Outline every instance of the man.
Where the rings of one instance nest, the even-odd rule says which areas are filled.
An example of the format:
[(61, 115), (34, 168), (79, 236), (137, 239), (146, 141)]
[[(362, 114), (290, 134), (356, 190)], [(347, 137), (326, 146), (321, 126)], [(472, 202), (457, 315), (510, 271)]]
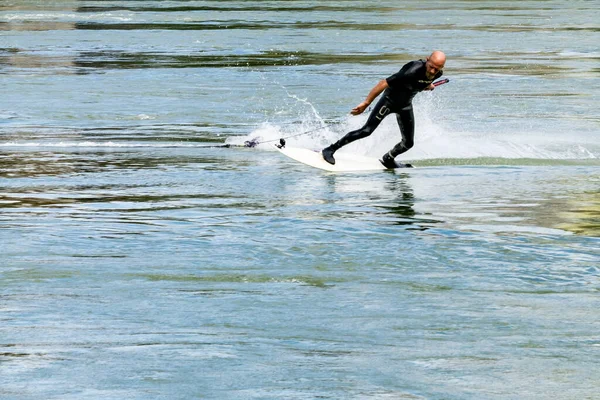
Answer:
[(446, 59), (445, 53), (436, 50), (425, 60), (419, 60), (410, 62), (403, 66), (399, 72), (379, 82), (369, 93), (366, 99), (350, 112), (354, 115), (359, 115), (384, 91), (383, 95), (374, 108), (365, 125), (361, 128), (347, 134), (335, 143), (322, 150), (322, 156), (329, 164), (335, 164), (334, 153), (342, 147), (356, 140), (364, 138), (371, 134), (388, 114), (395, 112), (403, 140), (396, 145), (380, 159), (385, 168), (397, 168), (394, 158), (410, 149), (414, 143), (414, 117), (412, 105), (412, 99), (419, 92), (425, 90), (434, 90), (433, 81), (442, 75)]

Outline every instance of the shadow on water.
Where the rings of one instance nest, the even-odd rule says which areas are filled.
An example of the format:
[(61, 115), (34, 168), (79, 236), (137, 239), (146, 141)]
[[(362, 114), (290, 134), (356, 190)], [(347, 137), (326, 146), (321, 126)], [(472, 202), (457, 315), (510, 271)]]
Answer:
[[(205, 169), (213, 168), (218, 169), (222, 166), (221, 158), (208, 156), (184, 154), (156, 154), (140, 153), (129, 151), (51, 151), (38, 151), (34, 152), (6, 152), (0, 155), (0, 178), (19, 178), (91, 173), (122, 170), (129, 171), (144, 169), (156, 169), (187, 166), (191, 164), (204, 165)], [(244, 166), (238, 162), (237, 166)]]
[(412, 230), (425, 231), (435, 224), (443, 222), (441, 221), (429, 218), (425, 218), (420, 214), (415, 211), (415, 203), (416, 201), (413, 189), (410, 185), (410, 174), (401, 174), (395, 176), (396, 179), (391, 180), (387, 183), (385, 188), (392, 196), (390, 200), (387, 204), (382, 204), (375, 206), (378, 210), (382, 211), (391, 224), (395, 225), (406, 226), (408, 230)]
[(357, 175), (352, 177), (335, 175), (328, 176), (327, 183), (330, 192), (341, 196), (344, 200), (349, 199), (348, 203), (344, 205), (343, 211), (337, 211), (329, 216), (365, 219), (381, 225), (403, 226), (408, 230), (424, 231), (431, 228), (432, 225), (441, 223), (442, 221), (430, 218), (419, 213), (415, 210), (416, 197), (410, 184), (411, 174), (384, 172), (384, 179), (370, 179), (368, 175)]
[[(150, 195), (146, 194), (118, 194), (113, 192), (131, 189), (131, 185), (123, 186), (116, 185), (107, 189), (102, 189), (108, 192), (92, 192), (83, 195), (78, 192), (82, 189), (76, 187), (70, 188), (68, 192), (63, 193), (56, 189), (57, 193), (43, 192), (37, 194), (33, 191), (24, 195), (17, 193), (12, 193), (8, 195), (0, 194), (0, 209), (16, 209), (69, 207), (73, 205), (111, 203), (115, 202), (139, 205), (128, 209), (120, 207), (119, 212), (126, 212), (155, 211), (192, 208), (197, 208), (199, 204), (159, 206), (168, 202), (217, 202), (218, 200), (227, 201), (229, 206), (260, 208), (262, 204), (251, 204), (238, 197), (231, 196), (196, 193), (183, 195), (179, 194)], [(203, 209), (220, 208), (220, 205), (209, 204), (202, 204)]]
[(227, 54), (223, 55), (209, 54), (187, 54), (183, 55), (154, 53), (111, 51), (81, 52), (74, 60), (74, 66), (85, 68), (108, 69), (178, 68), (203, 68), (288, 66), (311, 65), (321, 65), (345, 63), (362, 63), (367, 64), (385, 61), (396, 62), (416, 56), (407, 54), (344, 54), (314, 53), (303, 51), (281, 51), (272, 50), (253, 54)]
[[(272, 50), (241, 54), (216, 54), (211, 51), (204, 51), (182, 54), (159, 52), (141, 52), (114, 50), (81, 51), (73, 55), (63, 56), (41, 55), (14, 48), (0, 48), (0, 67), (8, 67), (30, 69), (44, 69), (51, 73), (53, 69), (62, 73), (75, 72), (80, 74), (115, 69), (188, 68), (243, 68), (312, 66), (343, 64), (349, 63), (370, 65), (374, 63), (385, 63), (396, 64), (421, 57), (420, 55), (405, 53), (375, 53), (371, 54), (355, 53), (323, 53), (303, 51), (292, 51)], [(515, 54), (511, 52), (478, 57), (454, 56), (453, 73), (461, 74), (491, 73), (530, 76), (556, 76), (574, 71), (576, 67), (564, 63), (580, 61), (577, 67), (586, 69), (595, 74), (599, 69), (591, 67), (596, 58), (569, 56), (558, 54), (544, 54), (536, 57), (526, 53)]]
[(449, 24), (439, 24), (431, 26), (416, 24), (364, 23), (359, 24), (354, 22), (336, 21), (302, 22), (279, 22), (269, 21), (251, 22), (236, 20), (226, 21), (221, 20), (212, 22), (192, 23), (114, 23), (82, 22), (76, 23), (76, 29), (85, 30), (199, 30), (203, 31), (210, 30), (238, 29), (247, 30), (266, 30), (281, 29), (300, 30), (304, 29), (337, 30), (384, 31), (419, 30), (430, 30), (453, 31), (458, 29), (488, 32), (531, 32), (580, 31), (593, 33), (599, 32), (600, 28), (590, 27), (564, 26), (566, 27), (509, 25), (483, 25), (469, 26)]
[(374, 13), (395, 11), (400, 8), (394, 7), (384, 7), (357, 5), (347, 5), (341, 6), (308, 4), (303, 6), (288, 2), (278, 2), (272, 5), (267, 5), (259, 4), (231, 6), (224, 2), (222, 2), (217, 5), (178, 5), (152, 6), (131, 4), (121, 5), (115, 5), (81, 6), (77, 8), (77, 12), (86, 13), (98, 13), (122, 11), (139, 12), (191, 12), (195, 11), (238, 12), (347, 12), (351, 10)]
[(389, 189), (395, 194), (396, 198), (392, 204), (379, 206), (380, 210), (384, 210), (395, 220), (393, 224), (402, 225), (413, 225), (416, 213), (414, 209), (414, 194), (412, 190), (408, 185), (404, 179), (403, 181), (390, 182)]

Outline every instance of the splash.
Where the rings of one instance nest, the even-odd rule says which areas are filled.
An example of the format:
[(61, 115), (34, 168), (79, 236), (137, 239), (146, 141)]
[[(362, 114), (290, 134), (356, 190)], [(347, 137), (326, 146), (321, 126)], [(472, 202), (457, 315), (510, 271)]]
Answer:
[[(491, 158), (498, 159), (582, 160), (600, 159), (600, 146), (591, 139), (567, 137), (560, 134), (550, 134), (546, 131), (534, 131), (531, 123), (520, 130), (510, 130), (499, 124), (478, 124), (475, 117), (458, 128), (447, 123), (440, 112), (449, 100), (434, 94), (426, 93), (417, 97), (414, 102), (415, 122), (415, 146), (401, 157), (406, 160), (459, 159)], [(289, 97), (295, 99), (299, 109), (308, 109), (298, 120), (279, 122), (266, 121), (246, 136), (228, 138), (226, 143), (240, 145), (249, 140), (257, 140), (260, 144), (256, 147), (262, 150), (273, 150), (273, 144), (283, 137), (290, 146), (314, 149), (320, 149), (334, 142), (347, 133), (363, 126), (368, 117), (369, 110), (358, 116), (347, 115), (332, 122), (321, 117), (316, 107), (307, 99), (302, 99), (289, 93)], [(352, 153), (366, 156), (379, 157), (401, 140), (400, 130), (393, 115), (384, 120), (375, 132), (369, 137), (355, 142), (342, 148), (340, 152)]]
[[(270, 82), (270, 84), (278, 85), (286, 94), (296, 115), (293, 120), (280, 122), (266, 121), (247, 135), (241, 137), (237, 136), (227, 138), (226, 143), (238, 146), (249, 142), (258, 143), (257, 148), (264, 150), (274, 150), (273, 144), (278, 143), (283, 137), (290, 146), (317, 149), (322, 148), (342, 135), (349, 119), (346, 115), (340, 119), (332, 120), (322, 117), (318, 110), (308, 99), (300, 97), (292, 93), (283, 85), (277, 82)], [(272, 117), (277, 117), (284, 112), (275, 110)]]

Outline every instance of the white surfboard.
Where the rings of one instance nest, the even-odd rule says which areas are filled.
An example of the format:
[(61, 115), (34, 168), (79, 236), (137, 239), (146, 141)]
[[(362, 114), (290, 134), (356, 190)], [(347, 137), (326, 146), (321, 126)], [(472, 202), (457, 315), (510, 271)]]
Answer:
[[(336, 164), (332, 165), (325, 161), (322, 156), (320, 151), (311, 150), (306, 148), (284, 147), (275, 146), (280, 152), (288, 157), (305, 164), (316, 168), (328, 171), (337, 172), (375, 171), (381, 171), (389, 169), (384, 167), (378, 159), (352, 154), (337, 152), (335, 155)], [(401, 164), (398, 168), (403, 168), (410, 167), (410, 164)]]

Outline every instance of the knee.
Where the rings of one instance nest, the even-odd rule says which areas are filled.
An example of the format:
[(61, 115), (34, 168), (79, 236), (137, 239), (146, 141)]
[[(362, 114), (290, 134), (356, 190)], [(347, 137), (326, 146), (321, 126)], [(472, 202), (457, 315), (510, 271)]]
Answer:
[(374, 128), (368, 125), (366, 125), (354, 132), (353, 131), (353, 136), (354, 136), (359, 139), (365, 138), (369, 136), (373, 133), (374, 129)]
[(365, 125), (361, 130), (362, 133), (365, 137), (371, 135), (374, 131), (376, 129), (368, 125)]

